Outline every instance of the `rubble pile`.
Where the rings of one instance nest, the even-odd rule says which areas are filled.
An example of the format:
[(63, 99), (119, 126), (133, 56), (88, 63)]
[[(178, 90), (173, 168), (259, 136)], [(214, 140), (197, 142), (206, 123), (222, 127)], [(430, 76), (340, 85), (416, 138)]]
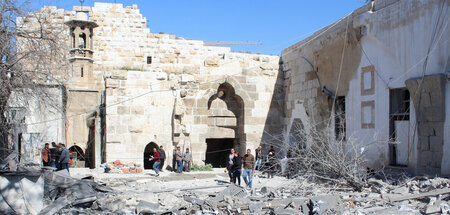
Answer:
[[(450, 180), (445, 178), (438, 178), (416, 177), (402, 183), (372, 179), (368, 181), (369, 186), (359, 192), (352, 191), (344, 188), (332, 188), (313, 183), (303, 183), (301, 178), (293, 179), (283, 187), (274, 187), (267, 183), (263, 186), (252, 189), (245, 188), (232, 184), (222, 184), (225, 188), (215, 192), (198, 192), (193, 189), (170, 189), (154, 191), (147, 189), (135, 191), (141, 187), (145, 187), (149, 184), (159, 181), (155, 179), (148, 179), (132, 180), (127, 184), (125, 179), (108, 181), (107, 184), (120, 190), (126, 185), (128, 190), (123, 192), (102, 189), (106, 187), (91, 182), (66, 190), (64, 200), (71, 198), (65, 208), (59, 210), (57, 214), (76, 214), (81, 213), (98, 214), (103, 213), (126, 214), (445, 214), (450, 212)], [(307, 184), (309, 192), (302, 195), (294, 184), (303, 186)], [(74, 197), (72, 191), (82, 189), (82, 194), (78, 194)], [(266, 178), (259, 178), (259, 180), (271, 180)], [(60, 202), (52, 204), (60, 205)], [(296, 183), (299, 179), (301, 183)], [(91, 193), (96, 190), (96, 194)]]
[(50, 169), (44, 171), (44, 206), (39, 214), (51, 215), (56, 214), (450, 214), (450, 180), (446, 178), (431, 178), (424, 176), (391, 180), (371, 178), (366, 181), (367, 185), (359, 192), (350, 187), (332, 186), (303, 178), (288, 179), (283, 177), (267, 178), (258, 173), (254, 179), (254, 188), (246, 188), (225, 182), (227, 176), (219, 171), (207, 173), (178, 174), (166, 172), (160, 178), (151, 177), (150, 171), (143, 174), (101, 173), (97, 171), (92, 171), (95, 176), (83, 171), (71, 175), (65, 170), (54, 172)]

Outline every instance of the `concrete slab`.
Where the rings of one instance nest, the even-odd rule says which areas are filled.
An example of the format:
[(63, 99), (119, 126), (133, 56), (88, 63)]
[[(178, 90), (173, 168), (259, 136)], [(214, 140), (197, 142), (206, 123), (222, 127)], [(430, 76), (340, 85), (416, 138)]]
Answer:
[(13, 212), (21, 214), (38, 214), (42, 210), (43, 206), (44, 184), (44, 177), (41, 175), (9, 174), (11, 175), (6, 175), (0, 176), (0, 187), (2, 198), (0, 198), (0, 211), (5, 212), (3, 213)]

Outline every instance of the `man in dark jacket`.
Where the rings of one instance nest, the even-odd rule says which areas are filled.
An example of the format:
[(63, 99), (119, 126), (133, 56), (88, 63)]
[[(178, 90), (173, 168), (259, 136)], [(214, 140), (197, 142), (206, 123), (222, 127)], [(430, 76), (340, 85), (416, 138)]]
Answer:
[(249, 188), (252, 188), (252, 181), (253, 175), (255, 168), (255, 159), (253, 155), (251, 154), (251, 150), (249, 149), (247, 149), (247, 153), (244, 157), (242, 166), (244, 170), (243, 175), (244, 181)]
[(159, 167), (160, 171), (163, 171), (164, 162), (166, 158), (166, 155), (162, 145), (161, 145), (158, 151), (160, 155), (160, 165)]
[(240, 176), (241, 176), (242, 162), (242, 157), (240, 156), (238, 151), (235, 151), (234, 155), (235, 155), (233, 159), (233, 168), (232, 166), (233, 172), (233, 183), (236, 184), (236, 179), (238, 179), (238, 185), (240, 186), (241, 181)]
[(262, 154), (262, 147), (260, 144), (255, 151), (256, 162), (255, 165), (255, 169), (259, 171), (260, 170), (263, 157)]
[(52, 147), (51, 149), (50, 147), (50, 152), (52, 156), (51, 157), (51, 162), (50, 166), (59, 170), (60, 166), (59, 164), (60, 150), (59, 146), (54, 142), (51, 143)]
[(65, 169), (67, 169), (68, 172), (69, 170), (70, 152), (69, 151), (66, 147), (65, 149), (65, 144), (60, 143), (59, 146), (62, 151), (61, 150), (61, 154), (59, 158), (60, 168), (60, 170)]

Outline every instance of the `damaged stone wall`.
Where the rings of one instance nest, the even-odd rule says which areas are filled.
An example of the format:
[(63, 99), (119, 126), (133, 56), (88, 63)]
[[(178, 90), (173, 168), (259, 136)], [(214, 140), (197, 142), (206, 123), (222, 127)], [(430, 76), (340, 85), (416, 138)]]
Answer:
[[(31, 160), (35, 159), (30, 155), (40, 155), (40, 151), (44, 146), (44, 142), (63, 142), (65, 139), (65, 111), (63, 111), (65, 106), (64, 100), (65, 94), (65, 90), (63, 86), (57, 85), (43, 85), (35, 89), (36, 93), (34, 94), (29, 94), (17, 91), (12, 93), (8, 101), (8, 117), (14, 128), (12, 133), (10, 135), (10, 145), (8, 148), (15, 150), (22, 153), (28, 153), (27, 159)], [(32, 151), (25, 149), (28, 143), (27, 140), (30, 135), (39, 137), (38, 140), (34, 139), (32, 140), (35, 142), (39, 141), (39, 143), (34, 143)], [(40, 163), (40, 158), (36, 160)]]
[[(75, 6), (73, 11), (66, 11), (51, 7), (45, 7), (36, 13), (51, 13), (55, 16), (48, 18), (58, 25), (62, 25), (69, 38), (69, 28), (64, 23), (86, 17), (98, 27), (93, 28), (92, 43), (92, 65), (85, 65), (85, 61), (73, 61), (60, 78), (66, 85), (67, 90), (66, 127), (66, 143), (69, 147), (76, 145), (87, 151), (92, 141), (98, 141), (100, 132), (105, 134), (107, 161), (118, 159), (139, 163), (143, 163), (143, 153), (146, 145), (152, 142), (164, 146), (170, 159), (173, 146), (178, 145), (193, 149), (194, 163), (202, 163), (205, 159), (206, 139), (232, 138), (234, 142), (233, 146), (244, 152), (246, 147), (253, 148), (260, 144), (266, 123), (280, 125), (278, 120), (267, 121), (267, 117), (272, 100), (275, 84), (282, 79), (278, 77), (279, 57), (255, 54), (234, 53), (227, 47), (215, 47), (205, 46), (203, 41), (186, 39), (163, 33), (150, 33), (146, 20), (135, 5), (125, 7), (121, 4), (96, 3), (92, 8)], [(217, 97), (219, 86), (225, 83), (229, 84), (236, 102), (240, 103), (235, 124), (228, 119), (215, 119), (207, 100)], [(101, 96), (105, 89), (106, 123), (100, 128), (94, 127), (95, 135), (92, 135), (92, 117), (101, 114)], [(79, 72), (81, 63), (86, 67), (86, 73)], [(67, 53), (74, 52), (68, 49)]]
[[(207, 149), (206, 139), (214, 139), (233, 138), (235, 142), (234, 146), (244, 152), (246, 147), (253, 149), (260, 144), (278, 72), (279, 57), (255, 54), (232, 53), (228, 47), (205, 47), (203, 41), (185, 39), (172, 35), (150, 33), (145, 20), (135, 5), (125, 8), (120, 4), (96, 3), (92, 10), (91, 19), (99, 25), (94, 32), (94, 71), (106, 71), (106, 136), (108, 161), (117, 159), (142, 163), (144, 150), (147, 145), (152, 142), (165, 147), (168, 158), (166, 164), (172, 159), (171, 151), (175, 145), (193, 150), (193, 163), (202, 164), (205, 160), (205, 153)], [(236, 122), (225, 117), (214, 119), (213, 110), (208, 104), (210, 98), (216, 98), (220, 85), (228, 83), (234, 92), (234, 97), (242, 100), (239, 110), (243, 113), (236, 118)]]
[[(450, 35), (450, 31), (447, 25), (449, 6), (448, 1), (433, 0), (435, 1), (378, 0), (372, 5), (368, 4), (356, 10), (348, 16), (320, 30), (310, 37), (282, 51), (283, 70), (286, 78), (286, 127), (289, 128), (296, 118), (300, 119), (306, 124), (329, 127), (331, 133), (334, 133), (335, 118), (333, 112), (333, 96), (345, 96), (345, 118), (347, 143), (351, 139), (368, 157), (368, 166), (375, 168), (383, 167), (392, 163), (392, 144), (397, 144), (397, 155), (404, 152), (408, 170), (417, 173), (424, 172), (425, 165), (435, 173), (448, 174), (448, 160), (444, 157), (428, 162), (419, 157), (428, 155), (422, 153), (420, 147), (423, 143), (424, 138), (420, 138), (420, 120), (415, 120), (421, 111), (415, 108), (417, 101), (414, 97), (415, 90), (405, 84), (407, 79), (421, 79), (422, 75), (442, 74), (448, 72), (449, 52), (447, 40), (443, 39)], [(390, 92), (399, 89), (408, 89), (411, 98), (407, 108), (407, 117), (400, 118), (390, 111)], [(399, 119), (405, 125), (406, 139), (396, 140), (394, 122)], [(448, 101), (442, 99), (444, 95), (436, 103), (448, 105)], [(443, 82), (440, 89), (448, 85), (448, 79)], [(441, 117), (440, 122), (448, 124), (447, 120)], [(443, 140), (445, 149), (448, 141)], [(322, 91), (324, 85), (327, 90)]]

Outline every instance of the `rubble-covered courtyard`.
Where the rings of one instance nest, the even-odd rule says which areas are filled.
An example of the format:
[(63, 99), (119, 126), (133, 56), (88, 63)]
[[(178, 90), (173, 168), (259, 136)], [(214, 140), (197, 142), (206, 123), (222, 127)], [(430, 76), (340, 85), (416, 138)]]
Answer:
[(368, 186), (359, 192), (354, 191), (350, 188), (334, 186), (311, 182), (301, 177), (292, 179), (277, 175), (273, 178), (268, 178), (260, 172), (255, 175), (252, 189), (228, 183), (228, 175), (221, 168), (203, 172), (174, 173), (166, 170), (158, 177), (154, 177), (154, 172), (145, 170), (141, 173), (122, 173), (116, 170), (105, 174), (103, 168), (90, 170), (77, 168), (70, 170), (70, 176), (65, 170), (56, 172), (46, 171), (46, 189), (49, 189), (44, 198), (44, 209), (38, 214), (448, 214), (450, 210), (450, 179), (421, 177), (409, 178), (404, 175), (397, 175), (395, 179), (382, 180), (373, 178), (368, 180)]

